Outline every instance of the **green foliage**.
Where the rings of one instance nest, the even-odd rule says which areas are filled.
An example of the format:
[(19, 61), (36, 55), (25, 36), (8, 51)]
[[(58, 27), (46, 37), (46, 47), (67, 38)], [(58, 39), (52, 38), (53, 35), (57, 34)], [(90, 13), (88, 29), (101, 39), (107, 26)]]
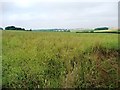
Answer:
[(8, 26), (4, 28), (6, 29), (4, 30), (26, 30), (23, 28), (16, 27), (14, 26)]
[(55, 32), (31, 32), (3, 31), (3, 40), (2, 47), (3, 45), (2, 62), (2, 84), (3, 88), (61, 88), (71, 88), (75, 87), (84, 88), (93, 88), (95, 87), (114, 88), (118, 87), (118, 77), (118, 69), (119, 71), (117, 59), (118, 61), (118, 51), (120, 50), (118, 47), (118, 42), (117, 38), (118, 38), (117, 34), (104, 34), (96, 33), (98, 34), (86, 33), (79, 34), (75, 33)]
[(106, 27), (102, 27), (98, 28), (93, 29), (95, 30), (108, 30), (110, 28)]
[(4, 29), (0, 27), (0, 30), (2, 30)]

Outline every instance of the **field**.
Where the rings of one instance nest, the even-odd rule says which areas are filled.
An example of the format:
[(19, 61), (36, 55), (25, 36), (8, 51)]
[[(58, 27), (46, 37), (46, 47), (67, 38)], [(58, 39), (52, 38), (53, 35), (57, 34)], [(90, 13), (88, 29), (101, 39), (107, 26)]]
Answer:
[(120, 50), (118, 47), (118, 34), (96, 33), (83, 33), (61, 32), (45, 32), (13, 31), (3, 31), (2, 33), (3, 37), (2, 42), (2, 84), (3, 88), (116, 88), (119, 86), (118, 83), (120, 79), (120, 70), (118, 67), (118, 51)]

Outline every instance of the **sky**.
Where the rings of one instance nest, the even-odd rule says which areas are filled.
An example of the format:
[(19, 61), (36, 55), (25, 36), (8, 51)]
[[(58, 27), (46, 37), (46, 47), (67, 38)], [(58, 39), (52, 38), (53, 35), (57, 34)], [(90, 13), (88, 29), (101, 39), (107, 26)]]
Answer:
[(115, 29), (118, 25), (118, 0), (83, 0), (70, 0), (68, 1), (62, 0), (22, 0), (4, 0), (0, 1), (0, 27), (4, 27), (13, 25), (14, 26), (21, 27), (27, 29), (32, 29), (58, 28), (64, 28), (68, 29), (79, 28), (88, 28), (105, 27), (103, 26), (111, 27), (115, 27)]

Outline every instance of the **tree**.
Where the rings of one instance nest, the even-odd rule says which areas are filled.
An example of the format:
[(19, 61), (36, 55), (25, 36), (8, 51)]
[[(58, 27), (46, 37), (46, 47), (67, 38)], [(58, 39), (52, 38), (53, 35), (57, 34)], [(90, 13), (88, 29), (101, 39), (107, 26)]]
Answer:
[(8, 26), (4, 28), (6, 29), (4, 30), (26, 30), (23, 28), (16, 27), (14, 26)]
[(0, 30), (2, 30), (4, 29), (0, 27)]
[(5, 27), (5, 30), (15, 30), (15, 27), (13, 26), (9, 26)]
[(93, 29), (95, 30), (108, 30), (110, 28), (106, 27), (102, 27), (98, 28)]

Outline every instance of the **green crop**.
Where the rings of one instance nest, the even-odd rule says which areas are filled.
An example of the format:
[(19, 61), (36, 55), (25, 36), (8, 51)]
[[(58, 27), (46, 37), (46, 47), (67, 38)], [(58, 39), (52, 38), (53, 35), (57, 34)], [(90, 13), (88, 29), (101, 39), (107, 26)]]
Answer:
[(3, 88), (114, 88), (118, 87), (118, 83), (120, 78), (119, 75), (118, 71), (120, 71), (118, 67), (118, 51), (120, 50), (118, 47), (118, 34), (88, 33), (81, 33), (59, 32), (29, 32), (9, 31), (3, 31), (2, 33), (3, 37), (2, 42), (2, 84)]

